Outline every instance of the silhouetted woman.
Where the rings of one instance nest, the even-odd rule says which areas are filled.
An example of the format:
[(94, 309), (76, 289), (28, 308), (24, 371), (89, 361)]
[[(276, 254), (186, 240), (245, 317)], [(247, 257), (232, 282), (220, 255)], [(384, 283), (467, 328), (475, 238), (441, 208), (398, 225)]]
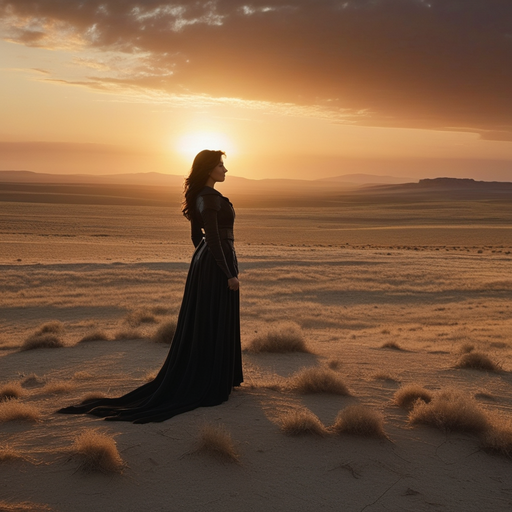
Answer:
[(203, 406), (215, 406), (227, 400), (233, 387), (240, 385), (243, 380), (241, 364), (238, 267), (234, 247), (233, 227), (235, 215), (231, 202), (214, 189), (217, 182), (224, 181), (227, 170), (224, 166), (222, 151), (203, 150), (195, 157), (190, 174), (185, 182), (185, 196), (182, 209), (184, 215), (191, 223), (192, 241), (196, 247), (189, 270), (175, 334), (165, 363), (154, 380), (119, 398), (108, 398), (84, 402), (80, 405), (61, 409), (60, 413), (88, 413), (103, 417), (108, 420), (131, 421), (136, 423), (159, 422), (181, 413)]

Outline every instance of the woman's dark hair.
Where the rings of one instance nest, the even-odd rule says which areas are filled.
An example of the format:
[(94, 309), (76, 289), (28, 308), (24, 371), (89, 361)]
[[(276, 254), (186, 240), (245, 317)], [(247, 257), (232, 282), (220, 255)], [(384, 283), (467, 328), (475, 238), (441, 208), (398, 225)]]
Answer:
[(190, 221), (194, 213), (196, 199), (199, 192), (205, 185), (208, 179), (210, 171), (216, 167), (225, 153), (219, 150), (203, 150), (195, 156), (189, 176), (185, 179), (184, 188), (184, 200), (182, 204), (182, 211), (184, 216)]

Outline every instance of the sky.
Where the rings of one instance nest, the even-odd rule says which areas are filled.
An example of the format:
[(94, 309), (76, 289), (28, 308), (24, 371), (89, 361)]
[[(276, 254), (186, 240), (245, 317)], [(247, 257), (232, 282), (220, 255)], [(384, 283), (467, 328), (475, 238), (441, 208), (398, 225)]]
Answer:
[(512, 182), (512, 2), (508, 0), (221, 0), (164, 2), (155, 0), (0, 0), (0, 170), (30, 170), (38, 172), (104, 174), (140, 172), (187, 173), (194, 154), (203, 148), (227, 151), (226, 167), (235, 175), (254, 179), (271, 178), (314, 179), (353, 173), (400, 176), (414, 178), (448, 176)]

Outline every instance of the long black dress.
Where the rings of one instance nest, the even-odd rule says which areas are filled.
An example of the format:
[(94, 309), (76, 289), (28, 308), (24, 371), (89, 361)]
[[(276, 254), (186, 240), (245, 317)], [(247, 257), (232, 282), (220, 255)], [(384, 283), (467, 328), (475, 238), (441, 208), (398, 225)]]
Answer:
[(228, 289), (227, 279), (238, 276), (238, 270), (233, 238), (234, 211), (230, 201), (213, 188), (204, 187), (197, 197), (195, 213), (191, 222), (192, 239), (196, 248), (187, 277), (183, 299), (179, 314), (176, 331), (166, 361), (154, 380), (118, 398), (108, 398), (84, 402), (80, 405), (59, 409), (59, 413), (75, 414), (88, 413), (102, 417), (108, 420), (129, 421), (140, 423), (163, 421), (176, 415), (203, 406), (214, 406), (226, 401), (233, 387), (240, 385), (243, 380), (241, 358), (239, 308), (239, 292)]

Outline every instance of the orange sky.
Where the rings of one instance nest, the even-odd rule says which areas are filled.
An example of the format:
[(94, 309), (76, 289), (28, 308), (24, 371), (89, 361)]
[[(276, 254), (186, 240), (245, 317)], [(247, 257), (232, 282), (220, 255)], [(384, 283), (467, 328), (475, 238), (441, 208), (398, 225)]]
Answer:
[(453, 176), (512, 181), (512, 31), (506, 20), (512, 19), (512, 5), (496, 0), (393, 0), (254, 2), (222, 1), (171, 3), (155, 1), (0, 0), (0, 109), (0, 169), (23, 169), (41, 172), (98, 174), (154, 171), (185, 175), (194, 152), (208, 146), (228, 151), (227, 167), (233, 174), (253, 178), (289, 177), (312, 179), (358, 172), (411, 177)]

